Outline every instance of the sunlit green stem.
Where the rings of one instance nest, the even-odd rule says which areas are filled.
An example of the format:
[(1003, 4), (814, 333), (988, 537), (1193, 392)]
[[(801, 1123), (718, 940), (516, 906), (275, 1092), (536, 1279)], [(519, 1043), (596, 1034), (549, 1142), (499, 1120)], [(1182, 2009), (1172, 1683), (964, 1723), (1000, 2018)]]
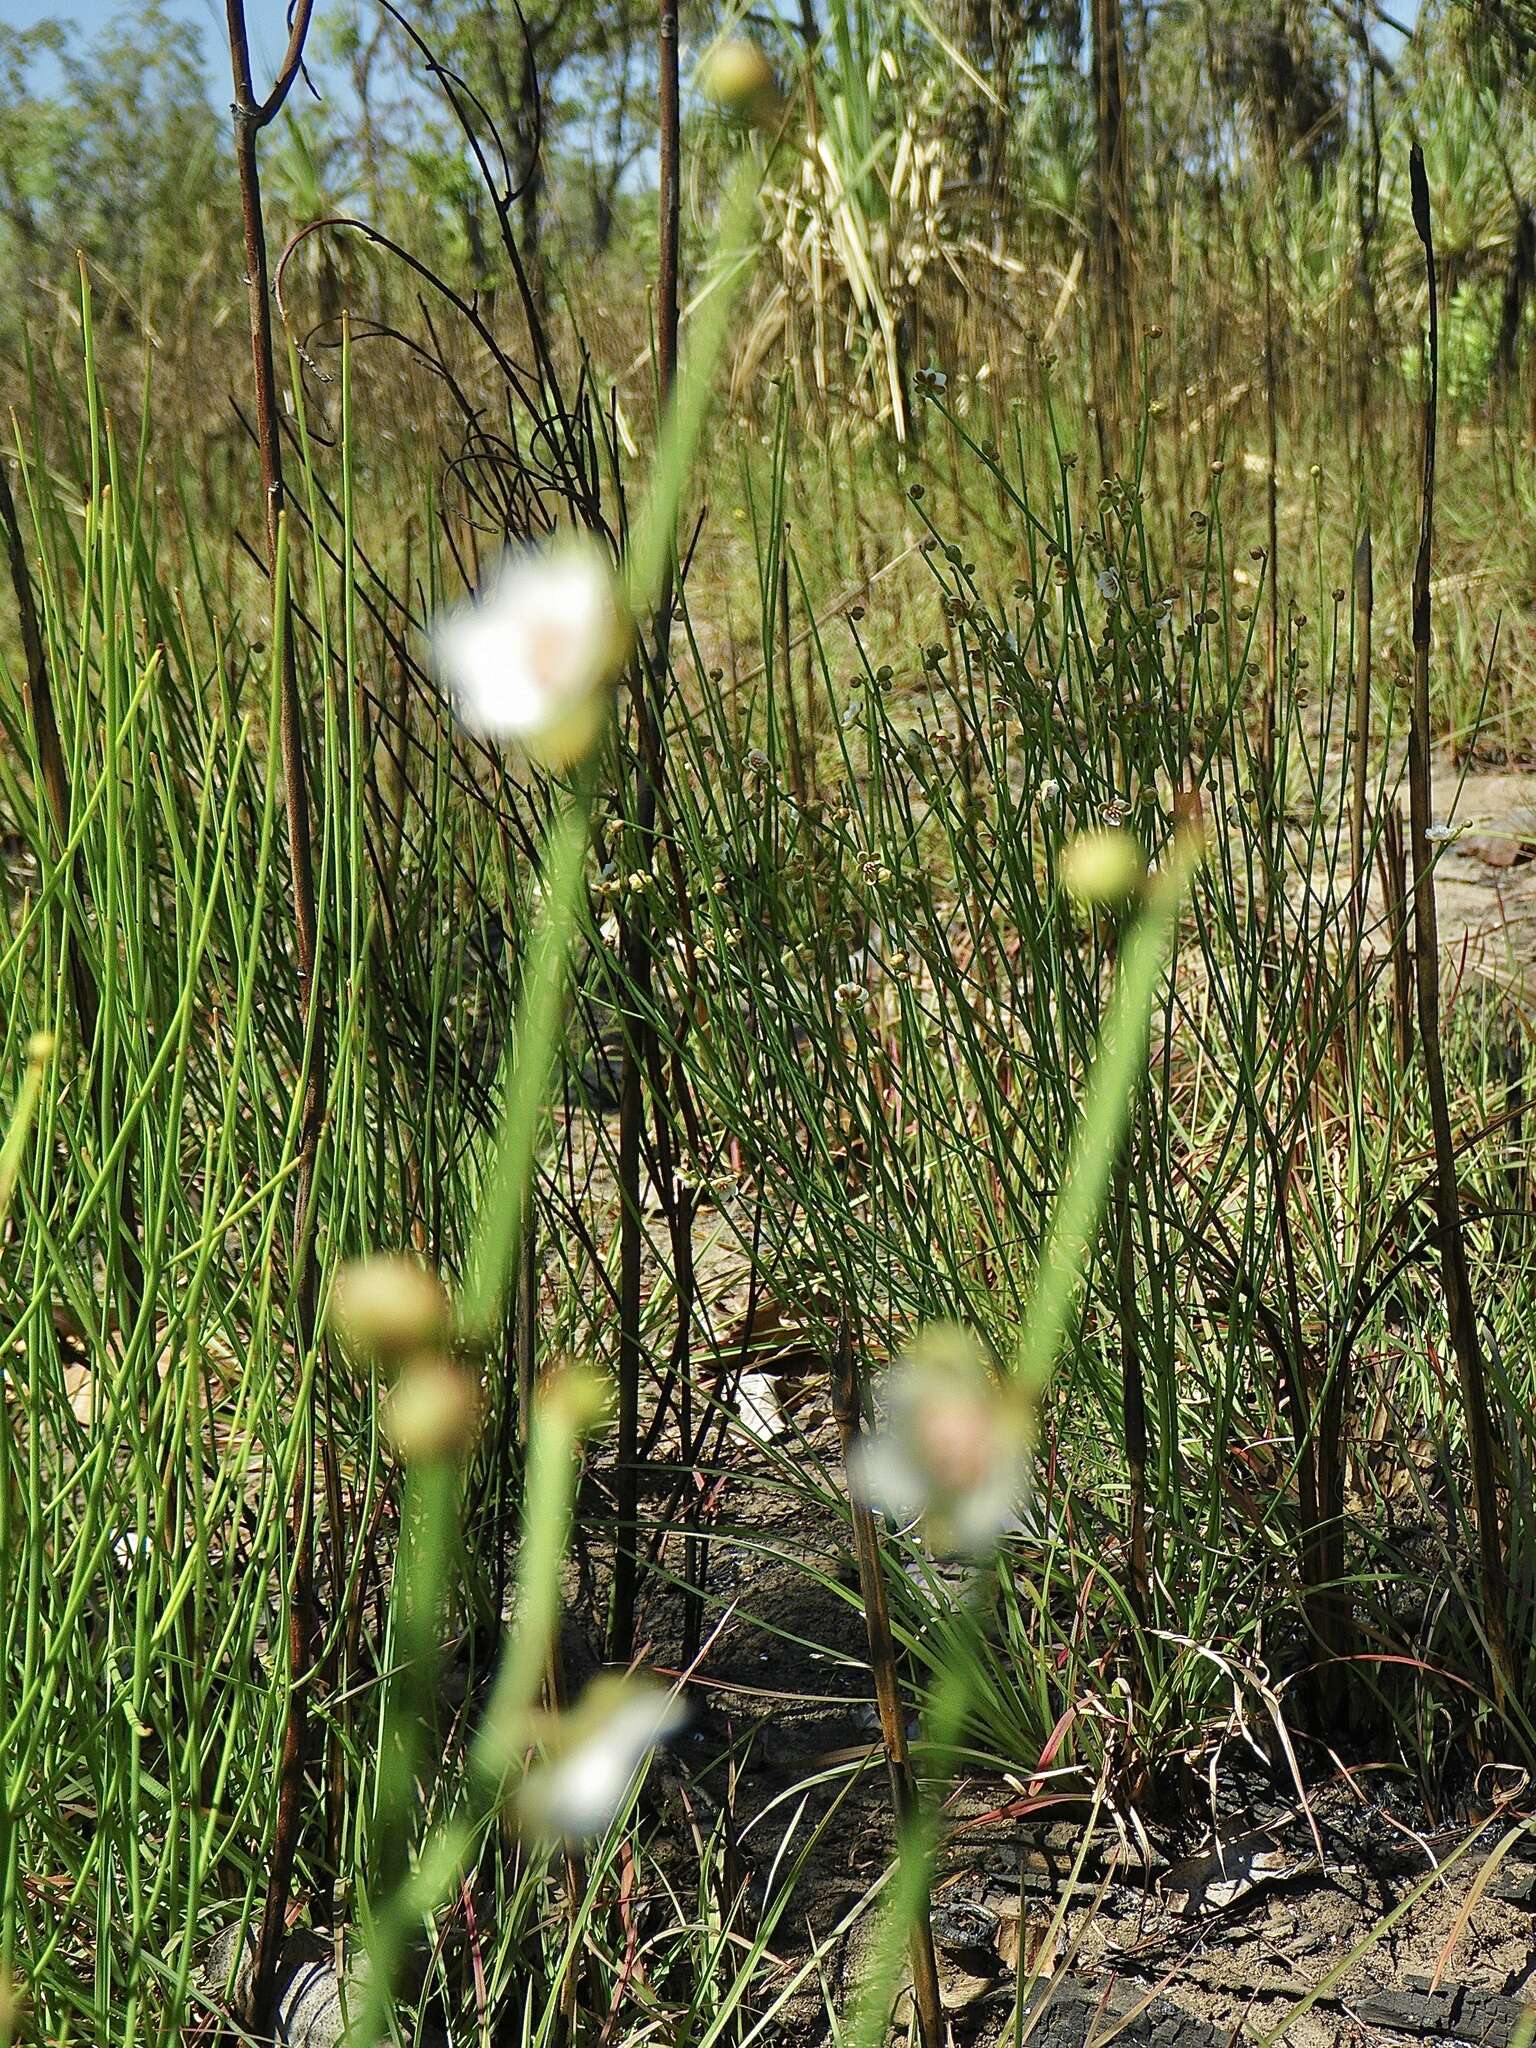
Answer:
[(53, 1040), (48, 1033), (38, 1032), (29, 1042), (27, 1062), (10, 1123), (0, 1147), (0, 1229), (4, 1226), (25, 1153), (27, 1142), (42, 1090), (46, 1069), (53, 1055)]

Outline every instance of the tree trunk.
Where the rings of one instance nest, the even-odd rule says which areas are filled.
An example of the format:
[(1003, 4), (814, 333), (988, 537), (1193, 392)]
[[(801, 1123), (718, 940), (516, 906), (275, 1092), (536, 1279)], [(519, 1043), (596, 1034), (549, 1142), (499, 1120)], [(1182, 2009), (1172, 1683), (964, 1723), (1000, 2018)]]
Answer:
[(1125, 51), (1121, 0), (1092, 0), (1092, 63), (1095, 92), (1095, 152), (1097, 183), (1097, 264), (1102, 316), (1099, 326), (1097, 397), (1102, 419), (1119, 405), (1121, 380), (1134, 355), (1129, 270), (1130, 188)]

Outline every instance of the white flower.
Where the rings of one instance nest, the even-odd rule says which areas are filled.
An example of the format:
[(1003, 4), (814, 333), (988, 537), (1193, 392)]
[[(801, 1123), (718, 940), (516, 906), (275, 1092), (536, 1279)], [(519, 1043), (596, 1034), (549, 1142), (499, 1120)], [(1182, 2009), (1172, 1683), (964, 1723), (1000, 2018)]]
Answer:
[(1119, 597), (1121, 588), (1120, 579), (1116, 571), (1106, 567), (1097, 574), (1096, 583), (1100, 594), (1106, 603), (1114, 603)]
[(1433, 845), (1443, 844), (1452, 840), (1458, 835), (1458, 828), (1448, 823), (1433, 823), (1425, 829), (1424, 837), (1427, 842)]
[(633, 637), (611, 563), (595, 540), (571, 538), (548, 546), (504, 553), (479, 593), (439, 616), (431, 632), (435, 662), (466, 726), (488, 737), (517, 741), (533, 756), (558, 765), (584, 754), (599, 735), (609, 686), (626, 657)]
[(922, 1520), (927, 1540), (940, 1555), (983, 1555), (1016, 1520), (1028, 1487), (1030, 1443), (1029, 1414), (1016, 1390), (997, 1380), (972, 1333), (952, 1324), (928, 1328), (884, 1384), (885, 1428), (858, 1444), (849, 1475), (857, 1496), (899, 1521)]
[(750, 1371), (742, 1374), (737, 1393), (737, 1409), (739, 1420), (747, 1433), (761, 1443), (770, 1445), (777, 1438), (783, 1426), (783, 1415), (776, 1384), (769, 1374), (759, 1371)]
[(553, 1723), (544, 1759), (530, 1768), (517, 1793), (518, 1816), (526, 1829), (542, 1837), (575, 1840), (601, 1834), (613, 1820), (651, 1749), (679, 1731), (689, 1716), (677, 1694), (648, 1679), (609, 1673), (590, 1682), (576, 1708)]

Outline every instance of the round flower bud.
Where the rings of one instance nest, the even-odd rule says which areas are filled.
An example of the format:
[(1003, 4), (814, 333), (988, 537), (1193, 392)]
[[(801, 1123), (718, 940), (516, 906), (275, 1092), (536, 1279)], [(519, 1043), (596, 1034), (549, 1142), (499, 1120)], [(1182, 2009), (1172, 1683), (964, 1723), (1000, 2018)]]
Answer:
[(482, 1413), (479, 1383), (463, 1367), (443, 1356), (420, 1357), (407, 1366), (388, 1391), (383, 1412), (384, 1431), (406, 1463), (462, 1457), (473, 1444)]
[(1069, 895), (1086, 906), (1111, 905), (1122, 901), (1139, 887), (1146, 871), (1141, 849), (1129, 834), (1116, 828), (1083, 833), (1066, 848), (1061, 861), (1061, 879)]
[(701, 61), (697, 76), (702, 91), (726, 112), (757, 124), (770, 119), (777, 102), (777, 89), (772, 68), (764, 52), (750, 39), (731, 36), (716, 43)]
[(541, 1381), (537, 1393), (538, 1402), (560, 1416), (573, 1437), (584, 1437), (605, 1422), (611, 1410), (613, 1397), (611, 1383), (604, 1375), (584, 1363), (569, 1361), (548, 1372)]
[(381, 1254), (347, 1264), (336, 1278), (330, 1305), (330, 1323), (350, 1351), (385, 1364), (396, 1364), (413, 1355), (439, 1346), (447, 1339), (450, 1303), (439, 1279), (415, 1259), (405, 1254)]

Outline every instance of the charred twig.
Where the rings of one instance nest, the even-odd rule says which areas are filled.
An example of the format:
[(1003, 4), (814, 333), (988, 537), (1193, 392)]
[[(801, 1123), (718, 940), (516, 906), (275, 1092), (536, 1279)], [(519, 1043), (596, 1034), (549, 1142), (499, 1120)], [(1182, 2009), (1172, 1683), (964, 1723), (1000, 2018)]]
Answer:
[(1123, 1432), (1129, 1488), (1129, 1595), (1137, 1624), (1144, 1629), (1150, 1618), (1151, 1592), (1147, 1483), (1148, 1435), (1141, 1325), (1136, 1299), (1136, 1268), (1128, 1150), (1117, 1173), (1113, 1217), (1118, 1243), (1116, 1264), (1117, 1314), (1122, 1374)]
[(1353, 1020), (1352, 1040), (1357, 1074), (1364, 1043), (1364, 996), (1362, 952), (1369, 879), (1365, 850), (1373, 633), (1373, 562), (1371, 529), (1367, 523), (1357, 547), (1354, 566), (1356, 636), (1353, 684), (1353, 714), (1349, 735), (1350, 763), (1350, 845), (1352, 882), (1348, 944), (1350, 949), (1350, 997)]
[(1267, 606), (1266, 685), (1262, 708), (1259, 750), (1266, 803), (1274, 800), (1278, 745), (1277, 732), (1280, 655), (1278, 506), (1278, 449), (1276, 363), (1271, 272), (1266, 258), (1264, 280), (1266, 415), (1266, 508), (1267, 512), (1266, 557)]
[(1451, 1342), (1457, 1361), (1471, 1462), (1484, 1624), (1495, 1695), (1502, 1708), (1514, 1690), (1506, 1626), (1504, 1552), (1497, 1491), (1497, 1460), (1481, 1344), (1463, 1234), (1455, 1152), (1441, 1050), (1439, 962), (1432, 817), (1429, 669), (1438, 368), (1437, 278), (1428, 188), (1421, 150), (1413, 144), (1410, 165), (1413, 218), (1425, 255), (1429, 305), (1428, 365), (1424, 405), (1420, 532), (1413, 581), (1413, 677), (1409, 746), (1410, 799), (1418, 1024), (1435, 1149), (1434, 1205)]
[[(633, 1015), (625, 1039), (621, 1078), (618, 1176), (621, 1206), (619, 1374), (615, 1489), (618, 1521), (609, 1650), (614, 1661), (627, 1661), (633, 1647), (638, 1581), (639, 1387), (643, 1356), (639, 1327), (644, 1228), (640, 1197), (640, 1130), (644, 1107), (644, 1078), (655, 1057), (655, 1029), (648, 1015), (651, 974), (651, 923), (643, 896), (631, 903), (622, 940), (625, 984)], [(680, 153), (680, 93), (677, 0), (660, 0), (658, 27), (660, 139), (659, 180), (660, 235), (656, 311), (659, 401), (666, 404), (676, 379), (679, 315)], [(675, 584), (669, 571), (658, 602), (649, 675), (644, 659), (635, 665), (635, 697), (640, 743), (634, 841), (647, 867), (654, 861), (655, 821), (665, 768), (662, 717)], [(664, 1195), (670, 1215), (674, 1191), (667, 1187)]]
[[(303, 707), (299, 692), (293, 635), (281, 618), (274, 623), (280, 662), (280, 732), (301, 1008), (308, 1050), (299, 1136), (293, 1239), (293, 1275), (301, 1345), (308, 1356), (318, 1339), (318, 1305), (313, 1223), (314, 1165), (325, 1086), (325, 1048), (316, 1013), (317, 909)], [(259, 103), (254, 96), (244, 0), (226, 0), (233, 89), (232, 117), (245, 249), (257, 432), (265, 503), (268, 564), (274, 587), (285, 504), (281, 425), (274, 358), (272, 317), (257, 138), (280, 112), (301, 68), (314, 0), (298, 0), (287, 49), (270, 92)], [(278, 1782), (278, 1808), (250, 1993), (249, 2024), (258, 2037), (271, 2032), (277, 1985), (276, 1975), (301, 1820), (308, 1748), (309, 1701), (319, 1629), (312, 1573), (315, 1542), (307, 1456), (301, 1444), (295, 1465), (290, 1521), (293, 1559), (289, 1614), (289, 1683), (287, 1717)]]

